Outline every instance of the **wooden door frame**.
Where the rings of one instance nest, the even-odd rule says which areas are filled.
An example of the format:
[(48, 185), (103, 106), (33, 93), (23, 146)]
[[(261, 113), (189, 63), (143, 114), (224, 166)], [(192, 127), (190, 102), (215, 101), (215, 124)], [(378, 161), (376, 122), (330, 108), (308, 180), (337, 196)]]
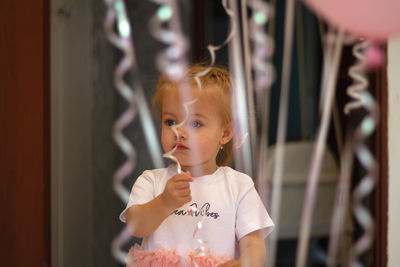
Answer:
[(0, 11), (0, 79), (2, 84), (0, 88), (0, 158), (1, 174), (0, 185), (1, 191), (0, 196), (1, 214), (0, 225), (1, 233), (0, 266), (50, 266), (50, 260), (50, 156), (49, 69), (49, 0), (25, 1), (3, 0)]
[[(374, 193), (373, 194), (373, 205), (372, 209), (375, 220), (375, 243), (373, 257), (373, 266), (386, 267), (388, 262), (387, 251), (388, 218), (388, 94), (387, 71), (387, 65), (385, 65), (372, 75), (371, 80), (371, 90), (379, 106), (379, 123), (375, 133), (372, 139), (372, 149), (374, 152), (378, 165), (378, 177)], [(387, 56), (387, 47), (386, 45), (381, 47)]]

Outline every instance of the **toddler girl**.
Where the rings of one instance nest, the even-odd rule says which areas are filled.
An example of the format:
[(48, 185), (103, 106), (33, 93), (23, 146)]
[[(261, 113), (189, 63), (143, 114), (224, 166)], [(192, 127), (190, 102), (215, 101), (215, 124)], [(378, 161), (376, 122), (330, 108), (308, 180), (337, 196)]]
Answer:
[[(182, 173), (176, 163), (166, 168), (145, 171), (134, 184), (126, 209), (121, 213), (120, 218), (127, 226), (132, 235), (143, 238), (142, 245), (130, 248), (128, 266), (263, 266), (266, 254), (264, 239), (272, 230), (274, 225), (256, 192), (252, 179), (247, 175), (234, 170), (226, 165), (230, 162), (233, 135), (230, 100), (232, 83), (229, 72), (213, 65), (206, 74), (199, 77), (201, 88), (195, 83), (195, 77), (209, 68), (208, 66), (196, 65), (189, 68), (186, 77), (190, 83), (191, 97), (198, 100), (188, 105), (186, 111), (182, 104), (177, 83), (169, 81), (165, 76), (161, 76), (152, 105), (158, 107), (162, 122), (161, 141), (164, 152), (173, 151), (173, 155), (180, 164)], [(209, 253), (199, 253), (206, 249)], [(200, 221), (202, 228), (197, 226)]]

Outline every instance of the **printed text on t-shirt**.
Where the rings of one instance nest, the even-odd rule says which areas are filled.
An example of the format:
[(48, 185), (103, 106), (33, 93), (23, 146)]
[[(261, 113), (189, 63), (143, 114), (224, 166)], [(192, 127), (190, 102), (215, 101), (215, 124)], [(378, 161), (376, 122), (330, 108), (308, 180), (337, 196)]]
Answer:
[(182, 210), (179, 210), (177, 209), (172, 212), (171, 215), (190, 216), (194, 216), (196, 217), (201, 216), (205, 216), (210, 217), (216, 219), (220, 216), (217, 212), (210, 212), (210, 207), (211, 205), (207, 202), (202, 205), (200, 209), (198, 209), (198, 206), (196, 202), (193, 203), (189, 206), (196, 209), (192, 209), (190, 208), (186, 210), (180, 209)]

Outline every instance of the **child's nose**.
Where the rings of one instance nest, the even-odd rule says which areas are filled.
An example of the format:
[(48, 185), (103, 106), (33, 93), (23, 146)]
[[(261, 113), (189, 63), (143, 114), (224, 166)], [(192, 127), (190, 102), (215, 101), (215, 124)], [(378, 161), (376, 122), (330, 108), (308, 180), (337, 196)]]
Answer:
[(187, 135), (185, 130), (183, 126), (182, 126), (178, 128), (177, 129), (179, 139), (186, 139)]

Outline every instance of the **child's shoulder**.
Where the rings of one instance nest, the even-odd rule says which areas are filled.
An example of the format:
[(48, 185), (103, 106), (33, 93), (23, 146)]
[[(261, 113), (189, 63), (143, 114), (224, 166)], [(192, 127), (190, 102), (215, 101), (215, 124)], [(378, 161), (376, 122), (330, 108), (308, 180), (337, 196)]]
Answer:
[(232, 182), (234, 182), (240, 185), (247, 185), (245, 184), (254, 185), (253, 180), (250, 176), (246, 174), (236, 170), (228, 166), (222, 166), (224, 167), (220, 167), (221, 173), (223, 173), (223, 175)]
[(168, 166), (168, 167), (153, 169), (145, 170), (141, 175), (141, 176), (149, 178), (158, 179), (165, 177), (169, 178), (168, 177), (174, 172), (173, 166)]
[(224, 176), (223, 179), (225, 181), (226, 189), (233, 195), (235, 199), (240, 199), (244, 196), (254, 188), (254, 183), (252, 179), (249, 175), (246, 174), (231, 168), (232, 167), (220, 167), (220, 173)]
[(151, 169), (145, 170), (143, 171), (143, 175), (148, 174), (161, 174), (166, 172), (168, 168), (158, 168), (156, 169)]

